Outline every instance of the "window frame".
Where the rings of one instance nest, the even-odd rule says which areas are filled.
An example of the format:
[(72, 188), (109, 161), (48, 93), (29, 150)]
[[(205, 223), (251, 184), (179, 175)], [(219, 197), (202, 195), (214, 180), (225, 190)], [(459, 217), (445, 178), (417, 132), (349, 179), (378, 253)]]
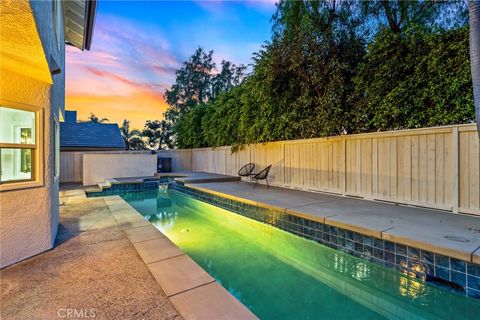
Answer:
[(54, 152), (54, 182), (58, 182), (60, 178), (60, 155), (61, 157), (60, 150), (60, 121), (56, 118), (58, 117), (54, 115), (54, 127), (53, 131), (54, 139), (53, 154)]
[(26, 180), (18, 180), (2, 182), (0, 180), (0, 192), (21, 189), (39, 187), (44, 186), (44, 148), (43, 144), (44, 132), (43, 127), (44, 121), (43, 108), (35, 106), (8, 101), (0, 99), (0, 106), (7, 108), (33, 112), (35, 113), (35, 140), (33, 144), (5, 143), (0, 142), (0, 149), (28, 149), (32, 150), (32, 179)]

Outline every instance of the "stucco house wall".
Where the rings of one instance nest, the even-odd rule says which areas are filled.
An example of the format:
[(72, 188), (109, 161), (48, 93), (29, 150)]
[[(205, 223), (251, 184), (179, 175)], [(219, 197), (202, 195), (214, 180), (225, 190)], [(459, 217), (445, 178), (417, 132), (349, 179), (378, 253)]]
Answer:
[(83, 153), (83, 185), (86, 186), (95, 185), (111, 178), (135, 177), (148, 176), (153, 176), (156, 171), (157, 159), (157, 155), (153, 154), (103, 153)]
[[(7, 102), (26, 104), (43, 108), (43, 134), (44, 182), (43, 186), (26, 189), (4, 191), (0, 192), (0, 269), (7, 266), (49, 249), (53, 246), (57, 232), (59, 215), (58, 178), (54, 177), (55, 156), (54, 149), (55, 134), (54, 119), (59, 117), (64, 108), (65, 82), (65, 50), (63, 28), (55, 28), (55, 23), (60, 23), (63, 27), (63, 13), (54, 18), (54, 1), (33, 1), (28, 3), (35, 19), (37, 32), (31, 37), (40, 37), (43, 47), (46, 60), (52, 70), (54, 63), (61, 68), (61, 73), (52, 76), (53, 85), (1, 67), (0, 88), (0, 99)], [(20, 20), (14, 27), (23, 28)]]

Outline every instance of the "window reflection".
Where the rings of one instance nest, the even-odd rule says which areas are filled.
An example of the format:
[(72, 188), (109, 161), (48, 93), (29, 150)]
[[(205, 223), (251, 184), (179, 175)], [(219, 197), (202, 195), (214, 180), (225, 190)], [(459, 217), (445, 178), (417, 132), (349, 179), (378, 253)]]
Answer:
[(17, 181), (27, 180), (31, 180), (33, 171), (32, 168), (32, 149), (27, 149), (2, 148), (0, 151), (0, 173), (1, 171), (0, 179), (2, 182)]

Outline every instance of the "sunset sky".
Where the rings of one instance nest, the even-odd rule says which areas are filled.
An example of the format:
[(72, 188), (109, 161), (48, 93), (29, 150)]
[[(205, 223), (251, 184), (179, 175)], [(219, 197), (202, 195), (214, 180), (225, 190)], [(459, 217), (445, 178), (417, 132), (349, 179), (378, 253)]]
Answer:
[(105, 1), (99, 1), (92, 46), (90, 51), (82, 52), (73, 47), (67, 46), (66, 61), (66, 110), (78, 110), (79, 119), (86, 119), (90, 113), (120, 124), (125, 119), (129, 119), (135, 128), (142, 128), (146, 120), (163, 119), (162, 115), (167, 106), (163, 98), (164, 90), (170, 87), (175, 78), (175, 70), (200, 46), (207, 50), (214, 50), (217, 64), (224, 58), (236, 63), (250, 64), (252, 53), (258, 50), (263, 42), (270, 39), (271, 24), (270, 20), (275, 8), (274, 1), (173, 1)]

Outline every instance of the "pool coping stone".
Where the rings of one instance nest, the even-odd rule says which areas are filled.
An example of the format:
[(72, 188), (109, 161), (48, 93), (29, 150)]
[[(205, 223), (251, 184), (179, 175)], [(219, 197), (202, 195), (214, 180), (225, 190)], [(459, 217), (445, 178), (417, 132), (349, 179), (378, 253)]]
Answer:
[[(226, 295), (223, 293), (226, 291), (219, 283), (215, 281), (192, 290), (170, 297), (170, 301), (184, 319), (234, 319), (238, 320), (257, 319), (255, 316), (234, 297), (230, 294)], [(225, 314), (233, 315), (231, 317), (225, 316)]]
[(170, 297), (200, 286), (214, 282), (215, 282), (215, 279), (209, 275), (206, 271), (201, 268), (188, 255), (182, 255), (150, 263), (147, 266), (154, 277), (164, 290), (168, 297)]
[(150, 224), (150, 225), (141, 227), (124, 230), (125, 233), (132, 244), (139, 242), (161, 238), (165, 237), (164, 233), (159, 232), (154, 226)]
[[(159, 230), (149, 222), (137, 211), (118, 195), (102, 197), (115, 218), (157, 282), (164, 291), (174, 307), (184, 320), (197, 319), (213, 319), (217, 318), (228, 319), (258, 319), (255, 315), (223, 287), (201, 267), (172, 242)], [(171, 272), (160, 272), (162, 266)], [(158, 249), (164, 251), (159, 254)], [(175, 281), (182, 281), (181, 285)]]

